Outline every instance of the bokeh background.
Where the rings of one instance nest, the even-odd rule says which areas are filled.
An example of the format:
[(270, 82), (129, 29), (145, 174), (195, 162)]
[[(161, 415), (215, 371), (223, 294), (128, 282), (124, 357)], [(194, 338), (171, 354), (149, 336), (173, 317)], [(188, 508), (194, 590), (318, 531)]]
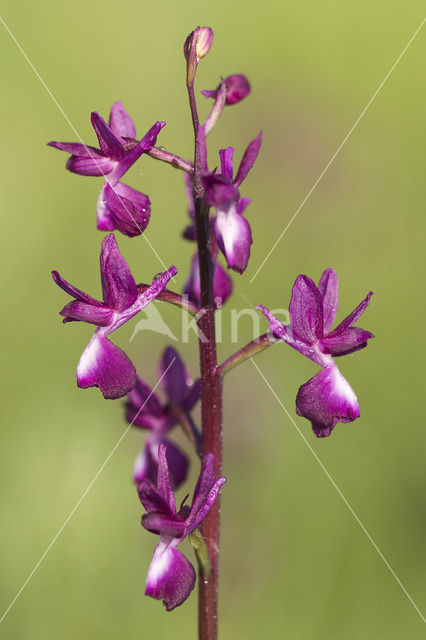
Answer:
[[(248, 282), (423, 19), (424, 3), (370, 2), (242, 2), (103, 1), (60, 3), (3, 0), (1, 15), (77, 131), (88, 144), (96, 142), (88, 119), (93, 109), (107, 117), (112, 101), (122, 100), (142, 134), (157, 118), (168, 121), (158, 143), (190, 159), (192, 151), (191, 126), (186, 100), (182, 42), (196, 24), (208, 24), (215, 30), (215, 45), (200, 67), (197, 88), (214, 88), (221, 74), (247, 73), (254, 89), (250, 99), (228, 110), (210, 139), (209, 158), (213, 166), (219, 147), (234, 145), (238, 159), (249, 140), (264, 129), (262, 153), (242, 192), (253, 199), (247, 212), (255, 240), (247, 274), (234, 277), (235, 293), (225, 312), (221, 358), (230, 354), (229, 311), (260, 303), (287, 308), (293, 279), (302, 271), (317, 280), (325, 267), (333, 266), (340, 276), (341, 294), (338, 318), (342, 319), (371, 288), (376, 293), (360, 324), (377, 335), (365, 351), (340, 359), (340, 366), (358, 395), (363, 417), (351, 425), (338, 425), (330, 439), (316, 440), (307, 421), (295, 416), (294, 400), (298, 387), (316, 372), (316, 367), (282, 344), (257, 357), (257, 364), (421, 611), (426, 612), (425, 563), (424, 286), (425, 269), (424, 164), (425, 114), (424, 67), (426, 32), (422, 29), (253, 283)], [(62, 325), (58, 313), (68, 298), (53, 285), (49, 273), (52, 268), (94, 295), (99, 294), (98, 255), (102, 234), (95, 229), (95, 202), (102, 181), (72, 175), (64, 170), (66, 156), (45, 146), (48, 140), (76, 140), (74, 132), (7, 32), (0, 23), (1, 89), (1, 342), (1, 610), (6, 609), (126, 428), (121, 403), (104, 401), (97, 390), (77, 390), (74, 367), (92, 331), (85, 324)], [(223, 513), (220, 633), (222, 640), (272, 638), (307, 640), (424, 638), (425, 624), (250, 361), (228, 376), (225, 395), (225, 439)], [(170, 615), (143, 594), (145, 576), (156, 540), (138, 525), (142, 511), (131, 482), (131, 469), (144, 435), (134, 430), (126, 436), (0, 626), (0, 637), (41, 639), (196, 638), (196, 595)], [(146, 235), (165, 263), (179, 266), (178, 286), (184, 283), (193, 247), (179, 238), (186, 221), (185, 194), (179, 173), (147, 157), (125, 180), (152, 197), (152, 218)], [(156, 384), (158, 355), (168, 341), (163, 336), (143, 331), (128, 345), (136, 320), (119, 331), (116, 341), (130, 352), (146, 381)], [(162, 267), (144, 239), (119, 238), (119, 244), (137, 279), (148, 281)], [(194, 339), (180, 349), (195, 377), (198, 359)], [(161, 307), (164, 318), (178, 335), (180, 312)], [(250, 321), (240, 319), (240, 344), (251, 338)], [(207, 101), (200, 97), (201, 113), (207, 113)]]

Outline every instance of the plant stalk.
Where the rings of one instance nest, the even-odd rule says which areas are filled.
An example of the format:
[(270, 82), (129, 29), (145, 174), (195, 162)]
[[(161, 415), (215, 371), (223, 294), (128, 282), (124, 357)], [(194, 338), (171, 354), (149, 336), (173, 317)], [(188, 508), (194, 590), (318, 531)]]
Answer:
[[(198, 326), (203, 339), (199, 339), (201, 387), (202, 438), (201, 449), (202, 457), (209, 453), (214, 454), (215, 468), (215, 478), (221, 477), (222, 467), (222, 377), (217, 374), (217, 363), (214, 310), (213, 267), (211, 259), (209, 209), (203, 201), (204, 190), (202, 182), (202, 160), (200, 156), (200, 129), (193, 84), (187, 85), (195, 136), (195, 148), (193, 182), (193, 189), (201, 290), (201, 308), (205, 311), (198, 320)], [(201, 531), (209, 553), (211, 568), (207, 575), (200, 572), (199, 587), (199, 640), (217, 640), (219, 553), (220, 521), (220, 498), (218, 498), (203, 522)]]
[(226, 360), (216, 368), (218, 375), (223, 376), (228, 372), (249, 358), (261, 352), (278, 341), (271, 332), (267, 332), (249, 343), (233, 354)]

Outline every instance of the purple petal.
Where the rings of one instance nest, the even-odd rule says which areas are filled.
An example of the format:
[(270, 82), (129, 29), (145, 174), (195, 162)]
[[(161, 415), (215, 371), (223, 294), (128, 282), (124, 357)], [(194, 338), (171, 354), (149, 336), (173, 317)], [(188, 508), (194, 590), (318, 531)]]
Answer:
[(187, 519), (187, 527), (191, 526), (198, 513), (202, 508), (206, 501), (209, 493), (215, 482), (214, 471), (214, 455), (210, 453), (203, 456), (199, 477), (194, 491), (191, 508), (190, 512)]
[(309, 345), (314, 344), (317, 340), (323, 336), (323, 302), (321, 294), (313, 281), (305, 275), (299, 275), (296, 280), (293, 286), (291, 299), (289, 307), (289, 311), (294, 337), (301, 340)]
[[(236, 104), (249, 95), (251, 90), (250, 84), (245, 76), (241, 74), (233, 74), (224, 79), (224, 82), (226, 86), (226, 98), (225, 105), (231, 105)], [(220, 86), (215, 90), (205, 90), (201, 91), (202, 95), (207, 98), (216, 98), (220, 87)]]
[(139, 212), (144, 214), (149, 220), (150, 210), (150, 201), (148, 196), (136, 190), (131, 187), (120, 182), (118, 182), (114, 187), (114, 191), (121, 197), (125, 198), (133, 204)]
[(161, 512), (170, 516), (173, 515), (169, 508), (169, 506), (167, 502), (161, 494), (153, 485), (149, 479), (143, 479), (138, 486), (138, 495), (141, 502), (147, 512)]
[(250, 198), (240, 198), (237, 203), (236, 206), (236, 211), (239, 215), (243, 215), (248, 205), (250, 204), (251, 200)]
[(167, 347), (164, 352), (161, 360), (160, 367), (161, 379), (167, 395), (170, 401), (182, 406), (184, 402), (188, 387), (189, 375), (177, 351), (172, 347)]
[(250, 247), (253, 241), (250, 226), (247, 220), (241, 215), (231, 208), (227, 213), (218, 210), (214, 223), (214, 231), (218, 245), (225, 257), (229, 268), (241, 273), (245, 272), (250, 256)]
[[(226, 301), (229, 296), (232, 292), (232, 280), (220, 264), (216, 262), (214, 273), (213, 285), (214, 293), (214, 304), (215, 308), (220, 308)], [(191, 263), (190, 273), (182, 292), (187, 295), (190, 301), (198, 307), (200, 304), (201, 286), (199, 269), (198, 254), (195, 254)]]
[[(156, 482), (158, 464), (152, 457), (150, 448), (146, 443), (137, 457), (134, 463), (133, 470), (133, 481), (137, 486), (141, 485), (142, 481), (147, 480), (151, 483)], [(149, 510), (157, 510), (154, 508)]]
[(106, 182), (98, 200), (98, 227), (102, 230), (117, 230), (129, 237), (134, 237), (140, 235), (147, 227), (150, 217), (150, 202), (148, 197), (126, 185), (119, 183), (113, 188)]
[(109, 234), (103, 238), (100, 260), (101, 275), (104, 303), (109, 307), (118, 311), (122, 311), (132, 306), (138, 296), (135, 282), (126, 261), (121, 254), (118, 248), (117, 243), (113, 234)]
[(249, 144), (244, 154), (235, 179), (233, 184), (238, 187), (245, 179), (247, 175), (253, 166), (255, 162), (259, 152), (262, 140), (262, 132), (260, 132), (256, 138), (251, 142)]
[(89, 295), (70, 284), (65, 279), (61, 277), (58, 271), (55, 270), (51, 272), (54, 282), (64, 291), (77, 300), (84, 302), (90, 305), (97, 306), (103, 306), (103, 304)]
[(311, 421), (313, 429), (317, 437), (324, 437), (329, 435), (337, 422), (349, 423), (359, 417), (360, 413), (356, 396), (349, 384), (333, 363), (323, 369), (306, 383), (300, 387), (296, 400), (296, 410), (297, 414), (306, 418)]
[(196, 228), (195, 225), (188, 225), (184, 230), (182, 233), (182, 237), (187, 240), (195, 242), (197, 238), (196, 232)]
[(136, 372), (132, 363), (126, 354), (107, 339), (100, 335), (97, 330), (82, 355), (77, 367), (77, 381), (79, 388), (98, 386), (106, 399), (115, 399), (123, 397), (134, 387), (136, 380)]
[(330, 331), (336, 316), (338, 303), (338, 278), (336, 272), (332, 269), (326, 269), (322, 275), (318, 287), (319, 290), (323, 299), (324, 329), (324, 335), (327, 335)]
[(139, 310), (146, 306), (156, 298), (166, 287), (171, 278), (178, 273), (177, 269), (173, 264), (171, 267), (153, 280), (153, 282), (143, 293), (138, 296), (138, 300), (140, 309)]
[(178, 489), (186, 479), (188, 471), (189, 463), (188, 457), (180, 449), (177, 445), (168, 440), (165, 440), (166, 446), (166, 453), (168, 464), (171, 484), (174, 489)]
[(232, 181), (233, 179), (233, 160), (234, 148), (229, 146), (228, 148), (219, 150), (219, 154), (221, 163), (221, 173), (227, 180)]
[(129, 394), (126, 406), (126, 420), (135, 426), (152, 429), (165, 417), (163, 408), (157, 395), (153, 391), (150, 386), (145, 383), (141, 378), (137, 377), (136, 384)]
[(242, 100), (250, 94), (251, 88), (249, 83), (247, 79), (244, 75), (240, 74), (235, 74), (228, 76), (225, 80), (227, 90), (226, 95), (226, 105), (231, 105), (236, 104)]
[(219, 90), (202, 90), (201, 93), (205, 98), (216, 98), (218, 91)]
[(123, 146), (118, 138), (114, 134), (111, 129), (100, 115), (96, 112), (92, 112), (91, 117), (91, 121), (99, 141), (100, 148), (104, 156), (108, 157), (114, 160), (120, 160), (124, 154)]
[[(160, 442), (157, 438), (149, 436), (143, 449), (136, 459), (133, 471), (133, 478), (135, 483), (139, 484), (142, 480), (147, 479), (153, 482), (157, 482), (158, 468), (158, 450)], [(189, 463), (187, 456), (173, 443), (167, 439), (162, 441), (166, 446), (166, 453), (172, 488), (177, 489), (185, 480), (187, 475)]]
[(337, 329), (321, 340), (321, 346), (324, 352), (332, 355), (333, 356), (343, 356), (366, 347), (368, 339), (373, 338), (373, 334), (367, 331), (357, 327), (348, 327), (337, 332)]
[(159, 121), (154, 125), (138, 143), (134, 148), (127, 152), (121, 160), (114, 173), (114, 178), (118, 181), (130, 168), (139, 158), (143, 153), (151, 149), (155, 145), (158, 134), (165, 125), (165, 122)]
[(105, 307), (96, 305), (97, 306), (76, 300), (69, 303), (60, 311), (60, 315), (64, 316), (66, 322), (71, 320), (87, 322), (99, 326), (107, 326), (111, 323), (113, 316), (113, 311)]
[(369, 304), (371, 296), (374, 294), (371, 290), (364, 300), (356, 307), (352, 313), (347, 316), (333, 331), (332, 334), (340, 333), (343, 329), (352, 326), (359, 318), (365, 310)]
[(286, 325), (280, 322), (272, 313), (268, 308), (263, 305), (256, 305), (255, 308), (262, 312), (269, 322), (269, 329), (275, 336), (284, 340), (287, 342), (291, 338), (288, 333)]
[(109, 125), (114, 135), (118, 137), (136, 138), (136, 130), (133, 121), (124, 108), (121, 102), (117, 101), (112, 105), (110, 113)]
[(48, 143), (48, 146), (67, 152), (74, 156), (92, 157), (95, 159), (104, 159), (102, 152), (98, 149), (91, 146), (86, 145), (82, 143), (69, 143), (52, 141)]
[(224, 177), (220, 175), (209, 174), (209, 175), (203, 177), (203, 183), (205, 190), (205, 199), (208, 205), (216, 207), (220, 207), (224, 209), (230, 206), (234, 203), (238, 201), (239, 197), (238, 189)]
[(188, 535), (192, 531), (199, 526), (206, 516), (210, 510), (217, 498), (219, 494), (220, 490), (222, 486), (226, 481), (226, 477), (220, 477), (214, 484), (210, 490), (208, 495), (204, 504), (200, 510), (192, 521), (190, 525), (186, 527), (185, 531), (185, 535)]
[(106, 180), (98, 197), (97, 202), (97, 229), (103, 231), (115, 231), (115, 224), (113, 218), (113, 213), (107, 205), (107, 201), (105, 197), (105, 191), (108, 184)]
[(201, 395), (201, 380), (199, 377), (193, 384), (190, 388), (185, 399), (184, 407), (187, 412), (190, 412), (200, 399)]
[(113, 324), (106, 332), (107, 335), (115, 331), (130, 320), (158, 296), (166, 287), (168, 282), (177, 272), (176, 267), (172, 265), (169, 269), (160, 275), (155, 277), (153, 283), (137, 296), (135, 301), (131, 306), (127, 307), (126, 296), (123, 294), (127, 293), (130, 301), (131, 299), (130, 295), (132, 291), (130, 287), (128, 292), (122, 286), (118, 290), (119, 300), (120, 304), (123, 303), (124, 308), (120, 313), (115, 315)]
[(200, 525), (217, 498), (221, 487), (227, 480), (223, 477), (214, 482), (214, 459), (213, 454), (207, 454), (203, 459), (200, 475), (194, 493), (191, 509), (186, 521), (185, 535), (187, 535)]
[(157, 485), (157, 489), (167, 502), (171, 513), (176, 514), (176, 508), (175, 497), (171, 485), (166, 452), (167, 446), (163, 441), (158, 448), (158, 466)]
[(105, 176), (112, 172), (116, 164), (109, 158), (101, 157), (77, 156), (73, 155), (67, 160), (66, 169), (73, 173), (80, 175), (96, 177), (101, 176)]
[(214, 266), (213, 286), (214, 298), (214, 304), (215, 308), (220, 308), (226, 301), (232, 293), (233, 286), (232, 281), (226, 270), (222, 266), (220, 263), (216, 262)]
[(142, 525), (146, 530), (159, 535), (165, 535), (173, 537), (181, 537), (184, 533), (185, 529), (185, 525), (183, 521), (180, 521), (175, 518), (171, 517), (159, 512), (150, 512), (142, 516)]
[(307, 344), (295, 338), (292, 331), (289, 332), (288, 327), (280, 322), (264, 305), (256, 305), (256, 309), (261, 311), (269, 321), (269, 330), (277, 337), (281, 339), (300, 353), (323, 367), (326, 363), (322, 362), (324, 358), (319, 350), (314, 350)]
[(167, 611), (170, 611), (184, 602), (189, 596), (195, 584), (196, 576), (194, 568), (182, 553), (172, 546), (167, 546), (161, 542), (156, 548), (149, 569), (146, 581), (146, 589), (145, 594), (159, 600), (162, 600)]

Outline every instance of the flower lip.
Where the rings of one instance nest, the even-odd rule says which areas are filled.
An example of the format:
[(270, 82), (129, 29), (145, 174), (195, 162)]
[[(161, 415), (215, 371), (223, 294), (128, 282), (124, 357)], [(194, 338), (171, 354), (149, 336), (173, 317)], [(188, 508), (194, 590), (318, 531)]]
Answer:
[(337, 422), (349, 423), (357, 419), (360, 415), (357, 398), (354, 392), (334, 363), (325, 367), (305, 384), (300, 387), (296, 400), (296, 413), (310, 420), (314, 431), (317, 437), (326, 437), (330, 434)]
[(183, 603), (189, 596), (195, 585), (196, 577), (195, 571), (192, 565), (181, 552), (172, 545), (168, 545), (161, 541), (156, 547), (152, 561), (150, 565), (147, 577), (145, 594), (149, 596), (162, 601), (167, 611), (170, 611)]

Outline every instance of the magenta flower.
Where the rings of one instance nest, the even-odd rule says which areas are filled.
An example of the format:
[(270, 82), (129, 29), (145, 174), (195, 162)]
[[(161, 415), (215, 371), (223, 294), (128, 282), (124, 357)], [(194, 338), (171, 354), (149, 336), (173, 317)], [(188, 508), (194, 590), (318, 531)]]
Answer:
[(128, 356), (120, 349), (110, 342), (107, 336), (123, 325), (153, 300), (166, 286), (168, 282), (178, 271), (173, 265), (157, 279), (142, 294), (138, 295), (136, 284), (128, 266), (118, 249), (114, 234), (109, 234), (103, 239), (100, 257), (100, 265), (103, 296), (103, 303), (97, 300), (73, 286), (63, 279), (57, 271), (51, 272), (55, 283), (75, 299), (63, 308), (60, 313), (64, 318), (64, 322), (81, 321), (96, 325), (97, 329), (81, 357), (77, 367), (77, 382), (79, 387), (84, 388), (95, 386), (99, 387), (105, 398), (113, 399), (123, 397), (136, 385), (136, 371)]
[(222, 485), (227, 481), (224, 477), (214, 480), (214, 458), (211, 453), (204, 456), (200, 475), (194, 493), (191, 507), (184, 505), (185, 499), (177, 512), (175, 497), (171, 487), (166, 454), (166, 445), (161, 444), (158, 451), (159, 462), (157, 484), (156, 488), (149, 480), (143, 480), (138, 487), (139, 498), (147, 513), (142, 516), (142, 524), (145, 529), (160, 536), (160, 541), (156, 548), (148, 571), (146, 583), (146, 595), (161, 600), (168, 611), (182, 604), (189, 596), (195, 584), (196, 576), (194, 567), (176, 547), (193, 531), (198, 527), (214, 503)]
[(310, 420), (315, 434), (319, 437), (329, 436), (337, 422), (348, 423), (359, 417), (359, 408), (356, 395), (337, 367), (333, 358), (354, 352), (367, 346), (367, 341), (374, 336), (366, 330), (353, 326), (369, 304), (372, 292), (332, 331), (331, 328), (337, 312), (338, 296), (338, 279), (334, 270), (328, 269), (323, 272), (318, 288), (311, 279), (304, 275), (299, 275), (293, 287), (289, 310), (291, 325), (286, 326), (279, 322), (267, 308), (261, 305), (257, 306), (269, 320), (271, 332), (301, 353), (321, 366), (322, 370), (300, 388), (296, 400), (296, 413)]
[(240, 273), (244, 272), (247, 266), (250, 255), (250, 247), (252, 243), (252, 237), (250, 225), (243, 214), (250, 200), (246, 198), (241, 198), (238, 189), (252, 167), (258, 155), (261, 143), (261, 132), (248, 146), (244, 154), (235, 178), (233, 166), (233, 147), (220, 150), (221, 174), (211, 173), (205, 176), (203, 180), (206, 191), (205, 196), (207, 203), (215, 208), (217, 214), (212, 225), (218, 246), (226, 258), (228, 267)]
[(200, 378), (193, 383), (179, 355), (175, 349), (168, 347), (164, 352), (160, 362), (161, 381), (167, 399), (163, 403), (160, 398), (144, 381), (137, 377), (135, 387), (130, 391), (126, 405), (126, 420), (134, 426), (149, 430), (149, 434), (142, 450), (135, 462), (133, 477), (134, 481), (137, 485), (144, 479), (148, 479), (152, 482), (156, 482), (159, 460), (158, 456), (159, 444), (167, 444), (167, 460), (173, 488), (178, 488), (185, 480), (189, 464), (187, 456), (173, 443), (165, 437), (177, 423), (176, 408), (188, 415), (198, 401), (201, 393)]
[[(232, 105), (238, 103), (250, 94), (251, 88), (246, 76), (239, 74), (234, 74), (227, 77), (223, 80), (226, 86), (226, 94), (225, 105)], [(216, 90), (204, 90), (200, 92), (207, 98), (211, 98), (216, 99), (221, 85), (219, 85)]]
[(100, 149), (78, 143), (49, 142), (48, 145), (72, 154), (65, 165), (68, 170), (79, 175), (92, 176), (104, 176), (105, 182), (98, 199), (97, 208), (97, 229), (109, 231), (117, 230), (130, 237), (140, 235), (145, 229), (150, 219), (150, 202), (148, 196), (124, 184), (120, 180), (141, 155), (151, 149), (155, 144), (158, 135), (165, 123), (157, 122), (138, 143), (135, 139), (136, 133), (134, 123), (120, 102), (115, 102), (111, 109), (109, 126), (97, 112), (91, 113), (91, 121), (99, 141)]

